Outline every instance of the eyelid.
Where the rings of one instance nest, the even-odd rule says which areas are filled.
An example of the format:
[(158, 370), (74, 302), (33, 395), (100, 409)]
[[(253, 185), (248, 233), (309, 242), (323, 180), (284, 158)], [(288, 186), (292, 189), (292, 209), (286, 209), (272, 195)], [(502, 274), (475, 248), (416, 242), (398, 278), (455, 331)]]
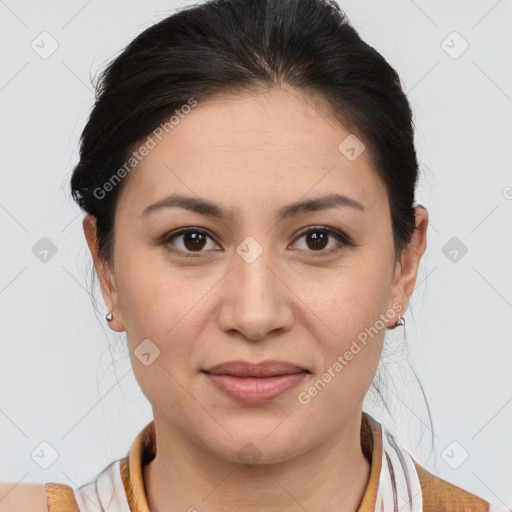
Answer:
[[(172, 239), (179, 236), (190, 233), (199, 233), (205, 235), (215, 242), (218, 245), (220, 245), (216, 239), (209, 231), (198, 227), (190, 226), (188, 227), (182, 228), (168, 232), (161, 237), (157, 240), (157, 245), (165, 245), (169, 244)], [(194, 257), (199, 256), (203, 253), (207, 253), (211, 251), (184, 251), (180, 249), (168, 249), (169, 251), (174, 253), (178, 253), (187, 257)]]
[[(326, 256), (339, 251), (343, 246), (348, 247), (357, 247), (353, 239), (341, 230), (325, 225), (316, 225), (314, 226), (309, 226), (295, 235), (293, 245), (303, 236), (311, 232), (318, 231), (322, 231), (336, 238), (338, 242), (337, 246), (327, 250), (311, 251), (303, 251), (314, 257)], [(199, 233), (205, 235), (214, 241), (217, 245), (221, 245), (209, 231), (198, 227), (190, 226), (165, 233), (158, 241), (157, 244), (168, 245), (173, 238), (189, 233)], [(212, 251), (183, 251), (179, 249), (168, 250), (175, 253), (183, 254), (187, 257), (195, 255), (199, 256), (203, 253), (208, 253)]]
[(338, 243), (336, 246), (327, 250), (311, 251), (305, 251), (309, 256), (316, 257), (327, 256), (339, 252), (343, 246), (349, 248), (356, 247), (356, 245), (352, 238), (342, 231), (327, 225), (316, 225), (307, 227), (296, 235), (294, 244), (303, 236), (311, 232), (319, 231), (323, 231), (337, 239)]

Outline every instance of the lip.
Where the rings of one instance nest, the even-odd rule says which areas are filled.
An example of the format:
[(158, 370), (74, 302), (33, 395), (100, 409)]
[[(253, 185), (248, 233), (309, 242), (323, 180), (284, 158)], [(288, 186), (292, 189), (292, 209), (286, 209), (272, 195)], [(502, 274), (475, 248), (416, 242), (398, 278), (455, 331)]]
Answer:
[(268, 377), (295, 374), (301, 372), (309, 372), (305, 368), (289, 362), (277, 360), (268, 360), (257, 363), (253, 363), (241, 360), (224, 362), (209, 368), (202, 370), (206, 373), (220, 375), (229, 375), (239, 377)]
[(298, 384), (311, 372), (295, 364), (281, 361), (272, 360), (260, 362), (255, 364), (243, 361), (232, 361), (226, 362), (201, 371), (205, 376), (223, 393), (240, 402), (250, 404), (259, 404), (267, 402), (277, 397)]

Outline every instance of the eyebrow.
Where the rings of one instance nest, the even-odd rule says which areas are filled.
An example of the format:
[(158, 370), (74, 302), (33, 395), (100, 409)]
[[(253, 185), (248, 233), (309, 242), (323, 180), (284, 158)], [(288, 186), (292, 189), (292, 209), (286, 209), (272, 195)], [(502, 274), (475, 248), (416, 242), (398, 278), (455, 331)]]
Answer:
[[(157, 211), (167, 208), (182, 208), (203, 215), (212, 216), (221, 219), (232, 219), (232, 214), (217, 204), (211, 201), (202, 198), (173, 194), (146, 207), (140, 216), (146, 216)], [(340, 207), (349, 207), (364, 212), (365, 208), (360, 202), (341, 194), (332, 194), (304, 200), (287, 205), (279, 209), (276, 213), (277, 220), (283, 220), (309, 212), (323, 210)]]

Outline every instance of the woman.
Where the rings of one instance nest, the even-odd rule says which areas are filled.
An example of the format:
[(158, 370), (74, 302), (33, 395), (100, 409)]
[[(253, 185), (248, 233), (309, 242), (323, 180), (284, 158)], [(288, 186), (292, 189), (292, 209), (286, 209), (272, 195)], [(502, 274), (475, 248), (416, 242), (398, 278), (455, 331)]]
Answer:
[[(80, 157), (71, 180), (72, 194), (85, 213), (84, 231), (109, 312), (106, 319), (113, 331), (126, 332), (134, 373), (153, 410), (154, 418), (136, 437), (126, 457), (109, 465), (95, 480), (77, 489), (53, 482), (44, 486), (49, 511), (152, 512), (242, 510), (255, 511), (496, 511), (504, 509), (429, 473), (373, 418), (361, 410), (379, 362), (386, 330), (402, 327), (426, 244), (427, 210), (413, 201), (418, 175), (411, 110), (396, 73), (379, 53), (362, 41), (336, 4), (318, 0), (216, 0), (184, 9), (144, 31), (109, 66), (102, 77), (95, 106), (82, 135)], [(46, 510), (35, 501), (29, 509)]]

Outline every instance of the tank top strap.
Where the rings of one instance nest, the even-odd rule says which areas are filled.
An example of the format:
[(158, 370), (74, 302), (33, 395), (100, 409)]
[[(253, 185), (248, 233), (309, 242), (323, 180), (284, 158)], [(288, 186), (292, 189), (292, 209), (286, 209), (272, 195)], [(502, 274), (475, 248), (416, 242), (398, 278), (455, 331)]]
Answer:
[(45, 483), (45, 487), (47, 495), (48, 511), (51, 512), (80, 512), (73, 489), (68, 485), (60, 483)]

